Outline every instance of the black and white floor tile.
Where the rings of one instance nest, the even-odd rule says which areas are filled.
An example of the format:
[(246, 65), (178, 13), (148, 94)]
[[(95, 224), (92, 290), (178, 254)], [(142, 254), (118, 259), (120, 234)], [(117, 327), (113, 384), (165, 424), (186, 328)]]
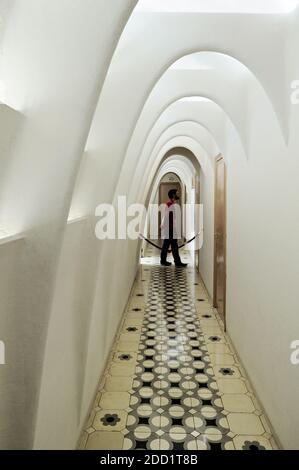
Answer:
[[(111, 360), (103, 377), (95, 403), (79, 445), (80, 449), (129, 450), (247, 450), (252, 451), (277, 449), (270, 424), (264, 415), (230, 341), (224, 332), (221, 320), (212, 305), (202, 282), (192, 265), (187, 269), (165, 268), (158, 265), (158, 252), (154, 249), (149, 249), (142, 263), (120, 331), (118, 339), (111, 353)], [(183, 259), (189, 259), (186, 251)]]
[(128, 449), (195, 449), (199, 447), (209, 449), (222, 449), (233, 440), (227, 436), (229, 429), (222, 405), (200, 323), (188, 284), (185, 270), (173, 268), (167, 269), (156, 267), (151, 270), (150, 288), (146, 306), (132, 395), (129, 410), (127, 432), (124, 445)]

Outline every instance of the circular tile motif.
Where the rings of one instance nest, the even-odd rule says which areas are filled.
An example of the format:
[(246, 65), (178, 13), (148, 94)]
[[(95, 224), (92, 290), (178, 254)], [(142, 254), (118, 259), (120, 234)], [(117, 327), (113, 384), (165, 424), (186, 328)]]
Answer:
[(170, 438), (175, 442), (184, 442), (187, 436), (187, 433), (183, 427), (172, 427), (169, 432)]
[[(141, 405), (137, 408), (137, 412), (138, 416), (147, 418), (147, 417), (151, 416), (153, 412), (152, 408), (148, 405)], [(130, 416), (132, 416), (131, 414)]]
[(145, 382), (151, 382), (155, 377), (153, 373), (143, 373), (141, 376), (142, 381)]
[(213, 393), (207, 388), (200, 388), (197, 392), (197, 393), (200, 398), (207, 399), (211, 399), (213, 397)]
[(165, 375), (169, 373), (169, 369), (168, 368), (163, 366), (159, 366), (154, 369), (154, 372), (158, 375)]
[(163, 396), (156, 396), (158, 397), (154, 397), (152, 401), (153, 405), (157, 407), (164, 407), (164, 408), (169, 405), (170, 401), (167, 397)]
[(168, 390), (168, 392), (169, 396), (173, 399), (178, 399), (183, 397), (183, 391), (179, 388), (172, 388)]
[(145, 356), (149, 358), (155, 356), (155, 350), (153, 349), (146, 349), (144, 352)]
[(151, 435), (151, 430), (149, 426), (139, 426), (135, 429), (134, 434), (134, 435), (138, 440), (139, 438), (144, 439), (148, 439)]
[(145, 342), (146, 346), (152, 347), (156, 345), (156, 341), (154, 340), (146, 340)]
[(178, 384), (181, 380), (181, 376), (177, 373), (170, 373), (168, 376), (168, 380), (172, 383)]
[[(202, 331), (198, 315), (195, 309), (189, 284), (193, 282), (188, 271), (166, 270), (158, 266), (151, 268), (151, 277), (145, 309), (145, 317), (139, 329), (142, 333), (137, 358), (133, 393), (131, 397), (126, 436), (124, 442), (124, 449), (159, 450), (175, 449), (198, 450), (216, 449), (229, 441), (227, 434), (227, 421), (221, 413), (222, 403), (218, 398), (218, 390), (206, 345), (206, 336)], [(208, 312), (200, 316), (208, 320), (211, 316)]]
[(143, 366), (146, 368), (153, 368), (155, 366), (155, 362), (151, 360), (147, 360), (143, 362)]
[(162, 389), (167, 389), (169, 385), (167, 381), (163, 380), (159, 380), (159, 381), (154, 382), (153, 386), (157, 389), (160, 390), (160, 389), (164, 390)]
[(203, 406), (201, 410), (201, 414), (206, 418), (215, 419), (217, 415), (217, 410), (210, 406)]
[(219, 442), (222, 440), (223, 436), (221, 432), (218, 428), (214, 427), (209, 427), (205, 429), (205, 436), (208, 440), (210, 442), (214, 442), (212, 443)]
[(175, 360), (170, 360), (168, 363), (169, 368), (173, 370), (173, 369), (177, 369), (180, 365), (180, 362), (179, 362)]
[(168, 411), (171, 417), (178, 417), (180, 418), (184, 416), (185, 414), (185, 410), (182, 406), (178, 406), (178, 405), (176, 406), (171, 406)]
[(146, 387), (144, 387), (139, 390), (140, 397), (141, 396), (143, 398), (151, 398), (153, 396), (154, 392), (152, 388)]
[(183, 399), (183, 403), (186, 407), (191, 408), (195, 408), (199, 407), (200, 403), (201, 403), (200, 400), (194, 397), (188, 397)]
[(194, 369), (190, 367), (183, 367), (179, 369), (180, 374), (181, 374), (185, 376), (185, 375), (189, 375), (189, 376), (194, 374)]

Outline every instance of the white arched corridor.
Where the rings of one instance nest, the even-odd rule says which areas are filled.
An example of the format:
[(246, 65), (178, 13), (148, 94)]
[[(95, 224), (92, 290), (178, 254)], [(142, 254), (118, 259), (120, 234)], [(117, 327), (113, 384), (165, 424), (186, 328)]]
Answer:
[[(299, 449), (299, 358), (299, 327), (297, 285), (299, 280), (298, 159), (299, 92), (299, 2), (295, 0), (249, 1), (200, 0), (0, 0), (0, 300), (0, 391), (0, 449), (162, 449)], [(126, 198), (126, 204), (118, 214), (117, 229), (129, 206), (160, 203), (161, 183), (171, 184), (170, 174), (181, 187), (181, 203), (202, 204), (203, 231), (197, 239), (200, 251), (181, 250), (182, 260), (189, 264), (186, 270), (160, 266), (159, 251), (138, 237), (130, 239), (124, 234), (100, 241), (96, 235), (101, 203), (117, 209), (120, 198)], [(220, 155), (226, 168), (225, 211), (223, 254), (217, 252), (220, 179), (217, 164)], [(225, 268), (225, 325), (217, 302), (217, 272), (219, 260)], [(195, 235), (183, 213), (183, 238), (190, 239)], [(138, 228), (145, 236), (149, 220), (143, 219)]]

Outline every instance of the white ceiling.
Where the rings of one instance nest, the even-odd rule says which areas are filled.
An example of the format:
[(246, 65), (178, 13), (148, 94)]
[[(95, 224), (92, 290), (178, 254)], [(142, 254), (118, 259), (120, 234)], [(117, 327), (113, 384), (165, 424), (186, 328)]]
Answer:
[(273, 13), (277, 14), (288, 13), (295, 9), (299, 3), (299, 0), (139, 0), (135, 11), (150, 12), (178, 12), (227, 13), (261, 13), (259, 14)]

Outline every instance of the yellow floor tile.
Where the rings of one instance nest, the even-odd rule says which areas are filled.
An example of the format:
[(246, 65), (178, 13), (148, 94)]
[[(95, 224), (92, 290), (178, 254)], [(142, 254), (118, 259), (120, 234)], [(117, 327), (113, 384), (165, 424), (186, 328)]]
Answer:
[(228, 421), (231, 431), (236, 434), (243, 435), (261, 435), (265, 433), (265, 431), (262, 425), (261, 421), (257, 416), (253, 414), (243, 413), (230, 413), (227, 417)]
[(217, 383), (218, 383), (219, 388), (220, 392), (224, 393), (225, 394), (245, 394), (247, 393), (247, 389), (244, 382), (239, 379), (235, 379), (226, 378), (222, 379), (218, 379)]
[(99, 404), (102, 409), (107, 410), (112, 410), (117, 409), (122, 410), (128, 408), (130, 401), (130, 397), (129, 393), (123, 392), (104, 392), (101, 399)]
[(136, 333), (130, 332), (132, 333), (126, 332), (125, 332), (121, 334), (119, 338), (119, 342), (121, 342), (128, 343), (126, 342), (132, 343), (133, 341), (133, 343), (137, 342), (137, 344), (140, 340), (140, 333)]
[(211, 354), (231, 354), (231, 351), (228, 345), (227, 344), (219, 343), (213, 343), (207, 345), (208, 352)]
[(119, 432), (104, 432), (98, 431), (100, 432), (95, 432), (89, 436), (86, 446), (86, 450), (122, 450), (124, 438), (123, 434)]
[(254, 412), (255, 408), (253, 403), (251, 399), (247, 396), (243, 394), (226, 394), (222, 396), (222, 400), (225, 411), (226, 410), (230, 412), (243, 412), (250, 413)]
[(126, 352), (137, 352), (139, 348), (139, 343), (137, 342), (131, 342), (123, 341), (119, 341), (116, 348), (117, 348), (117, 351)]
[(110, 392), (128, 392), (132, 389), (133, 379), (132, 377), (126, 377), (108, 376), (105, 383), (104, 387), (105, 391)]
[(127, 364), (117, 363), (113, 363), (110, 368), (110, 375), (115, 376), (119, 376), (126, 377), (133, 376), (135, 372), (135, 365), (133, 364)]
[(233, 365), (235, 364), (235, 360), (233, 355), (229, 354), (216, 354), (212, 353), (211, 355), (210, 353), (210, 357), (212, 364), (219, 365), (219, 364), (227, 366)]

